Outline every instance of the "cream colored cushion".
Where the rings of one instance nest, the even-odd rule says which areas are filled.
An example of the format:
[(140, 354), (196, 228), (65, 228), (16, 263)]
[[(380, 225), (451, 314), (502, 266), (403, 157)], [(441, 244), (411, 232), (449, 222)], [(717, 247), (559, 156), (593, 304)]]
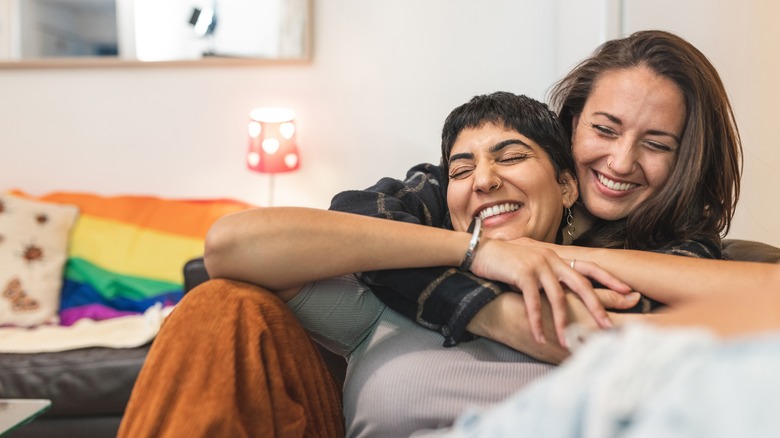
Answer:
[(26, 327), (33, 327), (41, 324), (58, 322), (58, 314), (59, 302), (70, 232), (78, 215), (78, 208), (71, 205), (54, 204), (25, 199), (5, 194), (0, 194), (0, 291), (0, 326), (8, 325)]

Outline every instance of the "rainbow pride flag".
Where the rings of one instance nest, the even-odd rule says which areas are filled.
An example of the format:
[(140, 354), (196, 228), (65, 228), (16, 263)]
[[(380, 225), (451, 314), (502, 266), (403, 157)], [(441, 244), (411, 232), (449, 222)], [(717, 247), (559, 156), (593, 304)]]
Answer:
[(176, 304), (183, 297), (183, 266), (190, 259), (201, 256), (207, 230), (220, 216), (253, 207), (243, 202), (223, 199), (198, 201), (169, 199), (147, 196), (120, 196), (108, 197), (84, 193), (58, 192), (35, 198), (44, 201), (79, 206), (80, 214), (72, 231), (65, 271), (60, 306), (60, 325), (70, 325), (83, 318), (102, 320), (130, 314), (139, 314), (157, 303), (167, 306)]

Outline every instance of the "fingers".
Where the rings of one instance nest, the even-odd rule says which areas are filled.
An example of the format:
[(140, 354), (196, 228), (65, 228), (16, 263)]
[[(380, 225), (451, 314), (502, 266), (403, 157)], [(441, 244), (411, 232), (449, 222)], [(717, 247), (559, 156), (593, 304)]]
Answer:
[(613, 326), (599, 298), (594, 291), (589, 280), (577, 271), (571, 269), (567, 263), (556, 256), (536, 261), (535, 268), (529, 272), (523, 272), (514, 285), (521, 291), (525, 302), (528, 321), (534, 339), (540, 343), (545, 343), (544, 326), (542, 311), (540, 287), (544, 292), (544, 297), (548, 302), (552, 316), (552, 322), (557, 340), (562, 346), (566, 347), (566, 327), (568, 323), (568, 306), (563, 285), (575, 292), (595, 319), (597, 325), (603, 328)]
[(529, 324), (533, 338), (540, 343), (546, 343), (544, 335), (542, 316), (542, 308), (539, 289), (535, 287), (526, 286), (528, 287), (521, 288), (523, 299), (525, 303), (526, 311)]
[[(592, 262), (565, 260), (549, 249), (532, 245), (522, 245), (489, 239), (485, 239), (472, 267), (472, 272), (479, 276), (508, 283), (522, 293), (530, 334), (538, 343), (545, 343), (544, 326), (548, 332), (553, 328), (556, 335), (553, 339), (558, 339), (561, 345), (566, 346), (565, 329), (570, 315), (565, 290), (570, 289), (582, 302), (584, 311), (593, 317), (596, 325), (602, 328), (612, 327), (612, 323), (601, 301), (594, 290), (589, 277), (620, 293), (630, 293), (630, 287)], [(542, 312), (543, 300), (547, 300), (544, 316)], [(551, 316), (547, 311), (548, 303)]]
[(629, 309), (633, 307), (638, 303), (642, 295), (638, 292), (632, 292), (625, 294), (614, 291), (609, 289), (597, 288), (595, 292), (603, 306), (607, 309)]
[(585, 276), (596, 281), (604, 286), (617, 292), (628, 293), (632, 291), (631, 287), (610, 273), (593, 263), (579, 260), (580, 261), (572, 261), (569, 266), (574, 265), (573, 269)]
[(544, 276), (541, 278), (544, 291), (551, 308), (556, 337), (562, 346), (567, 347), (565, 332), (568, 321), (568, 310), (564, 291), (557, 277), (551, 271), (549, 276)]
[[(521, 275), (521, 281), (517, 281), (515, 285), (522, 293), (526, 308), (527, 317), (532, 334), (535, 340), (540, 343), (546, 343), (542, 310), (542, 295), (540, 289), (544, 290), (544, 296), (550, 307), (556, 337), (562, 346), (566, 347), (565, 331), (568, 315), (568, 310), (564, 290), (559, 279), (559, 274), (554, 266), (562, 261), (556, 257), (555, 259), (547, 260), (543, 263), (537, 263), (534, 269)], [(577, 273), (570, 270), (571, 277), (582, 277)]]
[[(588, 311), (590, 312), (598, 326), (602, 328), (609, 328), (613, 326), (602, 303), (588, 279), (579, 274), (579, 273), (571, 269), (563, 275), (560, 281), (565, 284), (568, 288), (580, 298)], [(586, 262), (577, 262), (576, 269), (592, 270), (595, 266)]]

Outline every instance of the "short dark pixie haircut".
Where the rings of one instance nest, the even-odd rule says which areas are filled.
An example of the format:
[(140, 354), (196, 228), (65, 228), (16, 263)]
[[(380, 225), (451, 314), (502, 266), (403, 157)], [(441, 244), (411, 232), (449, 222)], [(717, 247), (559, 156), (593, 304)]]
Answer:
[(445, 170), (449, 171), (449, 157), (453, 146), (458, 136), (464, 129), (477, 128), (490, 123), (515, 131), (536, 142), (548, 155), (556, 171), (556, 176), (560, 182), (562, 171), (568, 170), (574, 176), (574, 163), (571, 151), (569, 138), (558, 118), (544, 103), (523, 95), (500, 91), (489, 94), (475, 96), (468, 102), (454, 109), (446, 118), (442, 131), (442, 165)]

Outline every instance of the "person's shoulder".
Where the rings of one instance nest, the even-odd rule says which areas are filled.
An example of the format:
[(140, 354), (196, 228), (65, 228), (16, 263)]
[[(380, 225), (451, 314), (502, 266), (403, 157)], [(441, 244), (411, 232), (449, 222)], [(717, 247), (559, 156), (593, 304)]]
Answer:
[(391, 177), (382, 177), (375, 184), (363, 191), (376, 191), (388, 193), (392, 193), (403, 188), (413, 191), (419, 191), (423, 187), (428, 187), (432, 186), (446, 188), (447, 176), (443, 167), (439, 165), (428, 163), (420, 163), (410, 168), (406, 173), (403, 179)]
[(406, 178), (407, 181), (423, 178), (428, 180), (436, 184), (440, 184), (446, 182), (446, 174), (443, 166), (430, 163), (421, 163), (412, 167), (407, 171)]
[(713, 259), (723, 259), (721, 241), (700, 237), (671, 243), (656, 251), (659, 252), (690, 257)]

